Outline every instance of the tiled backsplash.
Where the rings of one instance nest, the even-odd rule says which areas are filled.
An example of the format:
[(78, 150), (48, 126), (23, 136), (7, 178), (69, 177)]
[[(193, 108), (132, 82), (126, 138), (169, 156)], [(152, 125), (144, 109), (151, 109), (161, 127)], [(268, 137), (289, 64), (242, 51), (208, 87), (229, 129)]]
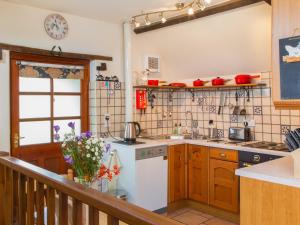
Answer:
[(112, 135), (119, 137), (123, 128), (125, 117), (125, 96), (124, 83), (116, 82), (118, 83), (113, 82), (99, 81), (95, 81), (90, 83), (90, 127), (92, 132), (98, 136), (103, 137), (108, 137), (108, 129), (106, 125), (105, 118), (106, 115), (109, 115), (109, 129)]
[[(262, 73), (262, 81), (267, 85), (263, 87), (252, 88), (249, 92), (250, 95), (248, 100), (246, 89), (236, 89), (200, 91), (194, 92), (194, 99), (189, 91), (177, 91), (173, 92), (160, 90), (152, 92), (155, 95), (154, 108), (148, 107), (145, 115), (136, 110), (135, 115), (135, 119), (140, 122), (143, 128), (146, 129), (149, 135), (154, 135), (171, 134), (174, 129), (176, 123), (182, 125), (183, 130), (187, 129), (189, 133), (191, 129), (191, 118), (190, 113), (186, 118), (186, 111), (191, 111), (193, 114), (193, 120), (192, 124), (194, 128), (198, 128), (200, 134), (207, 135), (208, 131), (209, 120), (214, 120), (214, 123), (218, 130), (218, 137), (228, 137), (228, 127), (244, 127), (243, 123), (245, 119), (248, 121), (255, 120), (255, 127), (252, 128), (252, 139), (279, 142), (284, 141), (284, 133), (289, 129), (294, 129), (300, 126), (300, 111), (280, 110), (275, 110), (273, 105), (271, 96), (270, 77), (269, 73)], [(247, 114), (246, 116), (236, 115), (232, 115), (233, 108), (236, 104), (235, 93), (238, 92), (240, 109), (244, 107), (244, 99), (245, 101), (245, 107)], [(222, 113), (218, 116), (218, 110), (221, 92), (227, 95), (226, 104)]]
[[(284, 133), (289, 129), (294, 129), (300, 127), (300, 110), (275, 110), (273, 105), (271, 96), (270, 77), (269, 73), (264, 73), (262, 79), (267, 86), (250, 89), (250, 96), (248, 101), (247, 95), (244, 89), (211, 90), (194, 92), (194, 99), (189, 91), (182, 90), (178, 91), (157, 90), (152, 92), (155, 96), (153, 109), (149, 103), (145, 114), (135, 109), (134, 120), (140, 122), (142, 129), (146, 130), (148, 135), (154, 135), (171, 134), (175, 128), (175, 124), (181, 124), (183, 129), (191, 130), (191, 119), (190, 115), (186, 116), (186, 111), (191, 111), (193, 114), (193, 127), (198, 128), (200, 134), (207, 135), (207, 129), (209, 124), (209, 120), (213, 120), (218, 130), (219, 137), (228, 137), (228, 127), (243, 127), (243, 123), (245, 116), (240, 116), (232, 115), (233, 109), (228, 106), (236, 106), (235, 94), (237, 90), (239, 97), (239, 106), (243, 109), (245, 96), (246, 121), (254, 120), (256, 125), (252, 129), (252, 135), (255, 140), (261, 140), (279, 142), (284, 141)], [(121, 136), (125, 119), (125, 87), (124, 83), (111, 84), (110, 88), (103, 82), (92, 82), (90, 86), (90, 118), (91, 130), (98, 135), (104, 137), (108, 136), (105, 124), (105, 115), (110, 114), (110, 131), (115, 136)], [(220, 96), (222, 92), (227, 95), (226, 104), (222, 112), (219, 116), (217, 112), (219, 106)]]

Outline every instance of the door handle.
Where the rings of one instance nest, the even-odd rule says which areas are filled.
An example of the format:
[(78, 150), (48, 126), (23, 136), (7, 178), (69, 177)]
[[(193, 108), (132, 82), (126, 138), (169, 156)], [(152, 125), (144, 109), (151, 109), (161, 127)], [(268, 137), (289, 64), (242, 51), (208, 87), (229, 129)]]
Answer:
[(13, 139), (14, 148), (18, 148), (19, 146), (19, 142), (20, 140), (26, 138), (24, 137), (20, 137), (18, 133), (15, 133)]
[(227, 157), (225, 153), (221, 153), (218, 155), (222, 158), (227, 158)]

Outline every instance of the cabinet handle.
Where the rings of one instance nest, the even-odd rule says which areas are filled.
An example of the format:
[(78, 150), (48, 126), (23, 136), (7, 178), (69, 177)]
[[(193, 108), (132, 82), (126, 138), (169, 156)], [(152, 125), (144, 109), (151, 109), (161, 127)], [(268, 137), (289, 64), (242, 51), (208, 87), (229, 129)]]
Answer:
[(225, 153), (221, 153), (218, 155), (222, 158), (226, 158), (227, 157)]

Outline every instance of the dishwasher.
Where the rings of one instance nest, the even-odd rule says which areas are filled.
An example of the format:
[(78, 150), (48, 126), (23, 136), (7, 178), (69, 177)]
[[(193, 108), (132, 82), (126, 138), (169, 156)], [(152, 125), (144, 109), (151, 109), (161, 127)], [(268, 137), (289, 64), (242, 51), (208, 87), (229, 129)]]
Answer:
[(133, 149), (129, 147), (118, 148), (118, 152), (120, 160), (123, 166), (118, 183), (119, 187), (125, 190), (128, 194), (128, 202), (132, 203), (145, 209), (159, 213), (162, 213), (166, 211), (167, 204), (168, 182), (168, 161), (167, 156), (168, 150), (166, 145), (158, 146), (141, 148), (137, 147)]

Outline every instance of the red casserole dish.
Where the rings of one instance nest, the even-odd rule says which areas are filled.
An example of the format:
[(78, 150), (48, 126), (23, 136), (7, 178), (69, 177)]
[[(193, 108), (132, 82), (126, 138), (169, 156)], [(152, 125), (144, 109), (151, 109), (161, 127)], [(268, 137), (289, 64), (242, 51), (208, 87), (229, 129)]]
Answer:
[(222, 78), (218, 77), (216, 78), (211, 81), (213, 86), (225, 85), (223, 84), (225, 84), (225, 80)]
[(158, 86), (159, 82), (159, 80), (148, 80), (148, 85), (151, 86)]
[(239, 74), (241, 75), (237, 75), (235, 78), (236, 85), (237, 84), (250, 84), (253, 78), (260, 78), (260, 75), (256, 75), (254, 76), (243, 74)]
[(207, 83), (207, 81), (203, 81), (203, 80), (198, 79), (194, 81), (193, 82), (193, 86), (196, 87), (200, 86), (204, 86), (205, 83)]
[(174, 87), (186, 87), (186, 84), (184, 83), (170, 83), (169, 86)]

